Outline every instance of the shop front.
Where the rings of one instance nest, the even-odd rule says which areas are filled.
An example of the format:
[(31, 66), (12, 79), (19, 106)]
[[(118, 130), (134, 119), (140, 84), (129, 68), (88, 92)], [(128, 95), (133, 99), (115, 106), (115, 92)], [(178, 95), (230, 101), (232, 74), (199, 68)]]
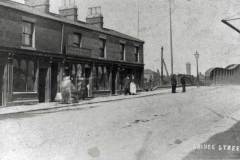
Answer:
[(122, 63), (111, 62), (104, 60), (101, 61), (93, 59), (87, 59), (66, 57), (54, 54), (42, 54), (34, 52), (16, 51), (4, 52), (1, 57), (0, 70), (0, 102), (1, 106), (9, 106), (25, 104), (32, 104), (50, 102), (55, 101), (56, 94), (61, 92), (61, 83), (64, 76), (69, 76), (74, 87), (73, 91), (77, 96), (77, 100), (80, 100), (89, 97), (105, 96), (121, 94), (123, 93), (124, 80), (128, 77), (136, 83), (138, 89), (141, 89), (141, 85), (143, 72), (143, 66), (120, 65)]

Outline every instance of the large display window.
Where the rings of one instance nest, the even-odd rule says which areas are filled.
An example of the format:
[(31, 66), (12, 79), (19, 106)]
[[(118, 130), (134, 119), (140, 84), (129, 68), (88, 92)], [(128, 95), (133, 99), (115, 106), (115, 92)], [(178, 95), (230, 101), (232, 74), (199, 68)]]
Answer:
[(37, 77), (36, 79), (37, 73), (37, 67), (35, 62), (31, 60), (19, 59), (14, 59), (13, 62), (13, 92), (36, 92), (37, 90)]

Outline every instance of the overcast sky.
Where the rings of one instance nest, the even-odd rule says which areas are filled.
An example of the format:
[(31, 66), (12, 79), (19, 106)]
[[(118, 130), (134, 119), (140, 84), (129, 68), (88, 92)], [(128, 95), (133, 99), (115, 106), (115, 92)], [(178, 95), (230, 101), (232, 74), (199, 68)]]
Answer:
[[(240, 0), (173, 0), (173, 43), (174, 65), (174, 73), (185, 73), (185, 63), (189, 61), (192, 65), (192, 73), (195, 74), (196, 72), (195, 60), (193, 55), (196, 50), (200, 53), (199, 66), (200, 72), (204, 73), (208, 68), (217, 66), (222, 67), (235, 63), (240, 63), (240, 38), (239, 34), (228, 27), (221, 22), (221, 19), (226, 18), (240, 17)], [(164, 57), (170, 72), (170, 60), (169, 37), (169, 23), (168, 0), (139, 0), (140, 16), (140, 38), (145, 41), (145, 67), (150, 68), (155, 70), (160, 67), (160, 49), (162, 45), (164, 48)], [(137, 36), (137, 0), (75, 0), (79, 10), (79, 19), (84, 21), (87, 14), (87, 8), (94, 6), (101, 6), (104, 17), (104, 26), (133, 36)], [(51, 0), (51, 12), (58, 12), (58, 8), (62, 5), (62, 0)], [(233, 22), (238, 24), (238, 21)]]

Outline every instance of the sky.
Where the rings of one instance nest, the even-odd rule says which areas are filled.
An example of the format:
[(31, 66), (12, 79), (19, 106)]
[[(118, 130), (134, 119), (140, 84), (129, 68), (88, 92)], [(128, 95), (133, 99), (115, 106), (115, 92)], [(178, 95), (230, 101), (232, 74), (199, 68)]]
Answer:
[[(200, 55), (199, 62), (199, 71), (203, 73), (208, 69), (212, 67), (225, 67), (230, 64), (240, 63), (240, 37), (238, 33), (221, 22), (222, 19), (240, 17), (240, 0), (172, 0), (173, 5), (172, 16), (173, 40), (174, 73), (186, 73), (186, 63), (190, 62), (192, 66), (192, 74), (196, 75), (196, 61), (193, 54), (198, 51)], [(160, 57), (161, 47), (164, 46), (164, 57), (169, 72), (170, 68), (169, 15), (169, 11), (168, 0), (74, 0), (79, 9), (79, 19), (84, 21), (87, 14), (87, 7), (101, 6), (104, 19), (104, 27), (109, 28), (137, 37), (137, 16), (138, 4), (139, 2), (140, 18), (140, 36), (139, 38), (145, 41), (144, 50), (144, 54), (145, 68), (149, 68), (155, 70), (160, 69)], [(62, 0), (50, 0), (51, 8), (52, 12), (58, 13), (58, 8), (62, 6)], [(234, 21), (233, 23), (240, 28), (240, 20), (238, 21)], [(15, 0), (19, 2), (23, 0)]]

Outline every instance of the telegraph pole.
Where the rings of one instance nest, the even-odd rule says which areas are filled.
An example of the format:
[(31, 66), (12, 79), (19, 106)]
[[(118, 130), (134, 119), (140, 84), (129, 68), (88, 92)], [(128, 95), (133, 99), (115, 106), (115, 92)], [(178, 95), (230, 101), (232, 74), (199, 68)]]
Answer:
[(172, 36), (172, 5), (171, 7), (172, 3), (171, 5), (171, 0), (169, 0), (169, 12), (170, 24), (169, 22), (170, 26), (170, 45), (171, 59), (171, 75), (173, 75), (173, 51)]
[(139, 4), (139, 0), (137, 0), (137, 10), (138, 8), (137, 14), (138, 18), (137, 16), (137, 36), (139, 39), (140, 33), (140, 13)]
[(163, 47), (161, 47), (161, 85), (163, 81)]

